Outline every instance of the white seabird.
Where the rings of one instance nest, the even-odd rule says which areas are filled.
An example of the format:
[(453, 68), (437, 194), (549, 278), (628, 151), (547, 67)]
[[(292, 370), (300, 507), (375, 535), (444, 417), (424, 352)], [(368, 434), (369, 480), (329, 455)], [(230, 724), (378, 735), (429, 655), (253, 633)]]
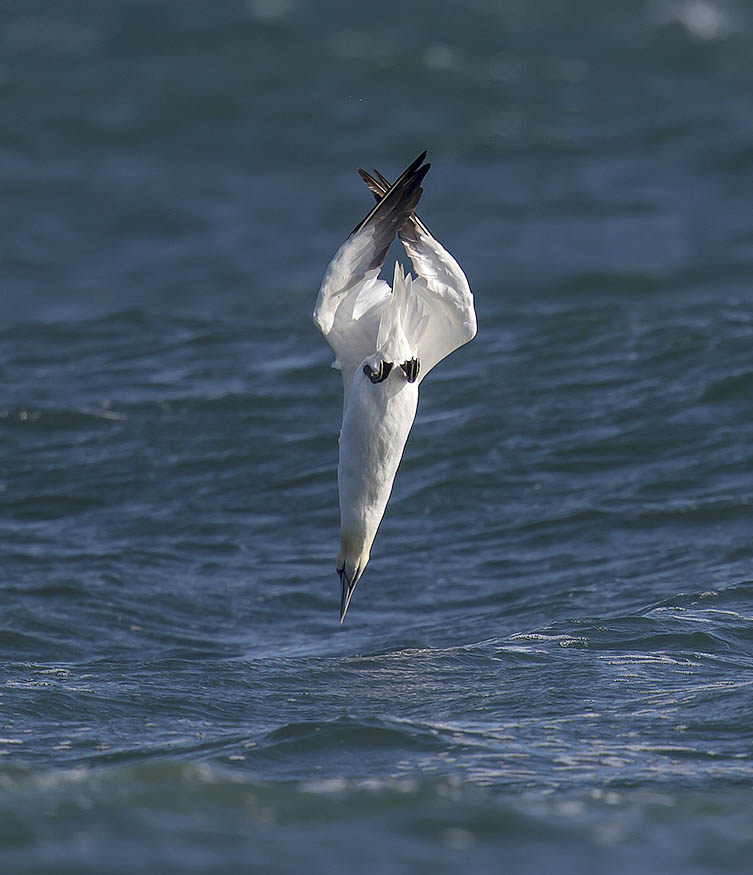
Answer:
[[(312, 317), (337, 356), (333, 366), (341, 370), (344, 386), (343, 418), (339, 441), (338, 483), (341, 520), (341, 542), (336, 564), (342, 588), (340, 618), (342, 624), (354, 590), (370, 558), (370, 550), (386, 508), (403, 451), (416, 414), (419, 383), (437, 363), (475, 336), (477, 328), (473, 297), (466, 277), (454, 258), (435, 239), (414, 212), (422, 192), (421, 183), (429, 168), (424, 151), (391, 186), (377, 170), (374, 175), (358, 170), (378, 202), (338, 250), (327, 268)], [(392, 288), (378, 276), (396, 232), (410, 259), (417, 276), (405, 275), (399, 262), (395, 264)]]

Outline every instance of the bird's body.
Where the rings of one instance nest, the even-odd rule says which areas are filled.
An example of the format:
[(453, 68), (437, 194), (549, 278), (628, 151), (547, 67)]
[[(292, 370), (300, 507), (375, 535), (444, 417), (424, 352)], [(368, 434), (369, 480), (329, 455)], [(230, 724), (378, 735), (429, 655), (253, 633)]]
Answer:
[[(336, 253), (325, 274), (314, 312), (314, 319), (334, 351), (345, 384), (338, 476), (341, 523), (341, 543), (336, 566), (342, 583), (341, 622), (344, 618), (354, 589), (369, 559), (371, 546), (383, 516), (417, 409), (419, 382), (435, 364), (477, 333), (473, 299), (465, 275), (450, 254), (435, 240), (414, 212), (422, 191), (420, 183), (429, 168), (421, 154), (392, 186), (376, 171), (376, 178), (359, 170), (378, 202)], [(378, 277), (387, 250), (397, 232), (419, 276), (406, 276), (396, 263), (392, 288)]]
[(415, 417), (418, 401), (418, 385), (407, 381), (400, 370), (393, 368), (387, 378), (374, 385), (364, 373), (355, 374), (348, 405), (344, 408), (339, 450), (338, 480), (341, 515), (341, 544), (336, 567), (342, 570), (349, 581), (357, 580), (368, 562), (371, 544), (384, 513), (405, 445)]

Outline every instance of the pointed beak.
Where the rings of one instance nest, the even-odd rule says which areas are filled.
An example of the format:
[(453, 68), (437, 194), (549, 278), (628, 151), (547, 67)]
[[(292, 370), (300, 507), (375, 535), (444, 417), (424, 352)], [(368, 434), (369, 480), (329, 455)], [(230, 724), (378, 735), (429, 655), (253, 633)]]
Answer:
[(357, 582), (359, 578), (359, 569), (356, 569), (351, 582), (348, 578), (344, 568), (342, 570), (338, 569), (341, 585), (341, 594), (340, 623), (342, 624), (347, 611)]

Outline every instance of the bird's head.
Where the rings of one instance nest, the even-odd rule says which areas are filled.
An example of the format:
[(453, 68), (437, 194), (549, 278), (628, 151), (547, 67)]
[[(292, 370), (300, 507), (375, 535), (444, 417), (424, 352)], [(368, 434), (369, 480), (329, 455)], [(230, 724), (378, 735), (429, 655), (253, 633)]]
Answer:
[(370, 549), (374, 536), (370, 537), (367, 544), (363, 539), (353, 539), (342, 533), (340, 548), (336, 562), (337, 571), (340, 578), (341, 590), (340, 621), (342, 624), (355, 588), (370, 558)]

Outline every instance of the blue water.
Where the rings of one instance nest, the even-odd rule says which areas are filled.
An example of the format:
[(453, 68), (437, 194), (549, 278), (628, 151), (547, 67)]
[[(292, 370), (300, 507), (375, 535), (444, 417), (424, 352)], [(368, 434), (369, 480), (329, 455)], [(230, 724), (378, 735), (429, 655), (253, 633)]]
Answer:
[[(377, 7), (285, 0), (65, 3), (3, 4), (0, 34), (0, 590), (0, 868), (8, 873), (471, 872), (748, 873), (753, 849), (753, 116), (753, 13), (742, 0), (384, 3)], [(336, 469), (342, 383), (310, 316), (324, 267), (372, 201), (354, 170), (375, 166), (392, 177), (425, 147), (432, 162), (419, 212), (466, 270), (476, 297), (480, 334), (425, 379), (416, 422), (368, 568), (340, 627)]]

